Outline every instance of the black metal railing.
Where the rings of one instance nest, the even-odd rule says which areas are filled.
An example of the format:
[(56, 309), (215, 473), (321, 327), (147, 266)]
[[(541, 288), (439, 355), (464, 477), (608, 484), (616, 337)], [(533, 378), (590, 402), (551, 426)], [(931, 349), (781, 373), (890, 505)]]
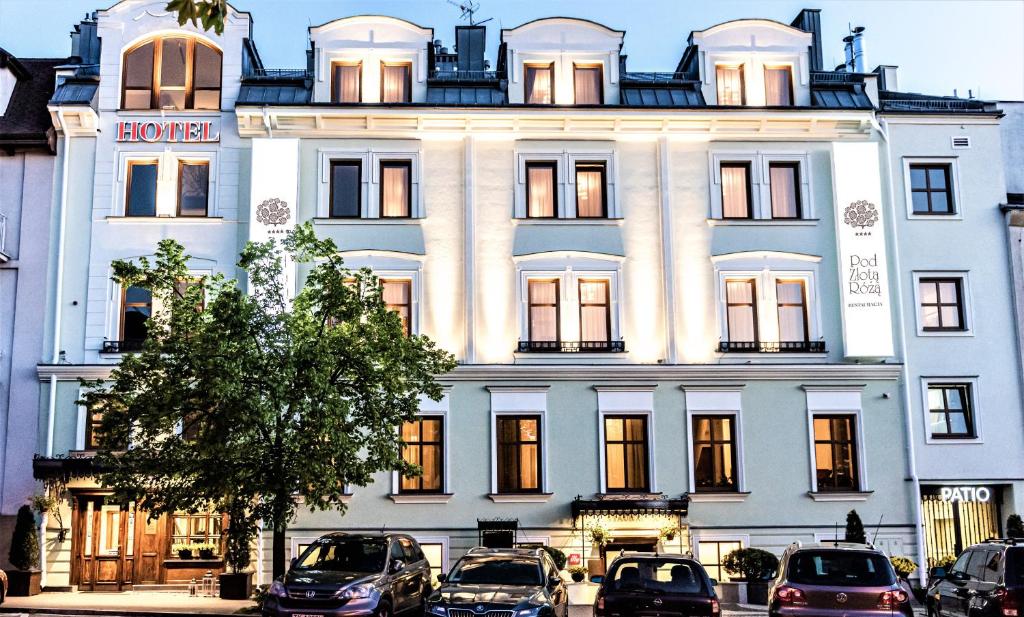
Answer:
[(254, 68), (244, 76), (247, 77), (277, 79), (304, 79), (313, 77), (312, 71), (303, 68), (299, 69)]
[(524, 352), (561, 353), (596, 352), (620, 353), (625, 351), (624, 341), (519, 341), (517, 351)]
[(803, 353), (824, 353), (826, 349), (824, 341), (781, 341), (777, 342), (755, 341), (720, 341), (718, 352), (778, 353), (782, 352)]
[(890, 98), (881, 100), (882, 109), (893, 111), (986, 111), (986, 103), (978, 100), (938, 99), (896, 99)]
[(491, 70), (434, 70), (430, 76), (430, 80), (445, 81), (492, 81), (500, 79), (497, 71)]
[(622, 75), (622, 81), (637, 83), (645, 83), (649, 84), (658, 83), (672, 83), (692, 81), (685, 78), (680, 73), (670, 72), (627, 72)]
[(857, 73), (853, 73), (834, 71), (811, 71), (810, 76), (811, 84), (842, 84), (859, 83), (863, 82), (863, 75)]
[(130, 339), (126, 340), (104, 340), (100, 353), (109, 353), (114, 354), (118, 353), (137, 352), (142, 350), (144, 343), (144, 339)]

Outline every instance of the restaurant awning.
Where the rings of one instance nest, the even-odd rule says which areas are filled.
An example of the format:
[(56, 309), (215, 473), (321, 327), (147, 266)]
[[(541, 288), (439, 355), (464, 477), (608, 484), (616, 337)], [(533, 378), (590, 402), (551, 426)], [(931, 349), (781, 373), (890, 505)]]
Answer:
[(677, 498), (668, 498), (661, 495), (596, 495), (591, 499), (583, 499), (580, 495), (572, 502), (571, 507), (573, 521), (574, 525), (581, 516), (616, 516), (635, 517), (649, 515), (671, 516), (686, 517), (688, 513), (689, 497), (684, 494)]
[(66, 482), (73, 478), (85, 478), (94, 476), (99, 471), (92, 457), (38, 457), (33, 458), (33, 477), (38, 480), (50, 480), (59, 479)]

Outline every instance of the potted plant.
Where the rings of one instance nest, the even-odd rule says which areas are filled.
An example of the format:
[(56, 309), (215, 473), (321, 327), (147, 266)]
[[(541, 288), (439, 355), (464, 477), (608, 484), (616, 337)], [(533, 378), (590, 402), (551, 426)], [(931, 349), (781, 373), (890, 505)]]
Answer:
[(219, 598), (241, 600), (248, 599), (252, 592), (252, 572), (246, 571), (250, 564), (251, 558), (251, 541), (258, 531), (255, 523), (250, 520), (243, 509), (237, 508), (230, 516), (227, 531), (227, 549), (225, 555), (230, 571), (219, 574)]
[(193, 550), (198, 552), (198, 558), (206, 560), (214, 559), (217, 546), (212, 543), (198, 543), (193, 546)]
[(41, 572), (39, 568), (39, 560), (40, 546), (36, 526), (36, 521), (31, 509), (28, 505), (24, 505), (18, 510), (14, 529), (12, 534), (9, 561), (17, 570), (7, 571), (8, 579), (8, 596), (29, 596), (39, 594), (41, 590)]
[(571, 578), (574, 582), (579, 583), (584, 581), (586, 577), (588, 572), (587, 568), (580, 566), (573, 566), (568, 569), (570, 574)]
[(735, 576), (734, 582), (738, 583), (738, 601), (752, 604), (767, 605), (768, 601), (768, 580), (777, 569), (779, 561), (775, 555), (765, 550), (753, 548), (742, 548), (733, 551), (724, 556), (722, 565), (725, 571), (731, 575)]
[(680, 530), (679, 526), (674, 524), (663, 526), (660, 530), (660, 536), (664, 541), (669, 542), (673, 541)]
[(595, 545), (602, 548), (608, 543), (608, 530), (599, 523), (595, 523), (587, 528), (591, 542)]
[(187, 543), (174, 543), (172, 546), (172, 553), (177, 554), (178, 558), (184, 560), (189, 559), (193, 559), (193, 544)]
[(896, 573), (901, 580), (907, 580), (912, 573), (917, 570), (918, 564), (908, 557), (902, 556), (890, 556), (890, 561)]

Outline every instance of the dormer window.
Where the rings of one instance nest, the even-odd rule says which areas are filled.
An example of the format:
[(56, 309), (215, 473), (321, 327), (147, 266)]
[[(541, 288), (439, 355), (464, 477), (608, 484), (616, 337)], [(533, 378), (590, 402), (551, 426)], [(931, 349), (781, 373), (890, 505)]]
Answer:
[(554, 63), (544, 65), (525, 65), (525, 100), (527, 104), (552, 104), (554, 100)]
[(411, 63), (385, 63), (381, 64), (381, 103), (404, 103), (411, 102)]
[(189, 110), (216, 110), (220, 108), (221, 73), (222, 57), (220, 51), (195, 38), (167, 37), (146, 42), (128, 51), (124, 56), (122, 108), (128, 110), (151, 109)]
[(716, 65), (717, 101), (718, 105), (740, 106), (745, 104), (744, 87), (744, 74), (742, 65)]
[(574, 65), (574, 79), (575, 103), (579, 105), (597, 105), (603, 103), (603, 80), (602, 69), (600, 65)]
[(362, 63), (356, 62), (354, 63), (333, 63), (332, 68), (332, 102), (343, 103), (361, 103), (361, 89)]
[(786, 66), (778, 67), (764, 66), (765, 97), (767, 106), (793, 106), (792, 75), (790, 67)]

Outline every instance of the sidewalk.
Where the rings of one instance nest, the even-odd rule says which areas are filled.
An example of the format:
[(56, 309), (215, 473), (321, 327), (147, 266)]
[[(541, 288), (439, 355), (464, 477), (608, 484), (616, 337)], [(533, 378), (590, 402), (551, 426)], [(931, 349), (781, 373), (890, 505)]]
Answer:
[(129, 592), (45, 592), (36, 596), (7, 598), (0, 607), (0, 613), (30, 614), (127, 615), (139, 616), (152, 615), (181, 615), (200, 616), (233, 614), (256, 605), (250, 601), (234, 601), (203, 597), (192, 597), (185, 593), (165, 592)]

